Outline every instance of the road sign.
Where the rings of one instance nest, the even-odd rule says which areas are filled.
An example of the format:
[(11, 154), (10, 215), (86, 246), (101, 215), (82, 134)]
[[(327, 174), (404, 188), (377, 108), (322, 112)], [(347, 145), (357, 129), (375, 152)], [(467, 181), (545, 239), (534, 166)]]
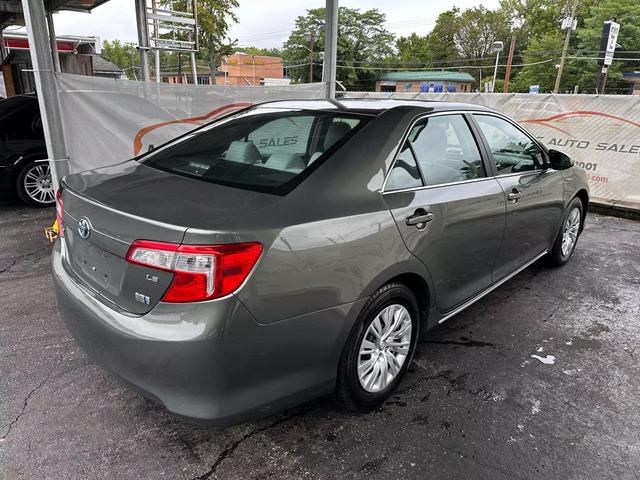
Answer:
[(156, 1), (152, 0), (151, 5), (147, 4), (146, 15), (146, 20), (151, 49), (181, 52), (198, 52), (198, 44), (197, 5), (195, 0), (190, 0), (186, 2), (186, 7), (187, 11), (180, 11), (161, 8), (157, 8)]
[(598, 63), (602, 65), (611, 65), (613, 59), (620, 27), (620, 24), (613, 21), (605, 21), (603, 27), (600, 48), (600, 56)]
[(529, 89), (529, 93), (532, 94), (539, 94), (539, 85), (530, 85)]

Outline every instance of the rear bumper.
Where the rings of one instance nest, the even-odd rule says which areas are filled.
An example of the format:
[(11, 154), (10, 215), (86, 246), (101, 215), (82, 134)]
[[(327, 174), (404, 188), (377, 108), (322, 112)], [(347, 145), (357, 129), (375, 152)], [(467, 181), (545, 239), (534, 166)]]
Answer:
[(146, 315), (136, 316), (114, 310), (73, 278), (63, 265), (61, 244), (58, 240), (52, 254), (53, 277), (60, 313), (69, 330), (88, 355), (97, 363), (147, 395), (160, 401), (169, 410), (179, 415), (220, 425), (227, 425), (276, 411), (331, 392), (334, 388), (339, 359), (344, 343), (364, 300), (267, 325), (260, 325), (234, 296), (215, 301), (186, 305), (160, 303)]

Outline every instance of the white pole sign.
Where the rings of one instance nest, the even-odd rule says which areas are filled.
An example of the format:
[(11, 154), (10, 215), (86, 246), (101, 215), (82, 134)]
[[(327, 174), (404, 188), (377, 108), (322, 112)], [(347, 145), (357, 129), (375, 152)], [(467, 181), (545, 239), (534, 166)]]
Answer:
[(620, 24), (612, 21), (610, 26), (607, 47), (605, 52), (604, 65), (611, 65), (614, 56), (614, 52), (616, 47), (618, 34), (620, 29)]

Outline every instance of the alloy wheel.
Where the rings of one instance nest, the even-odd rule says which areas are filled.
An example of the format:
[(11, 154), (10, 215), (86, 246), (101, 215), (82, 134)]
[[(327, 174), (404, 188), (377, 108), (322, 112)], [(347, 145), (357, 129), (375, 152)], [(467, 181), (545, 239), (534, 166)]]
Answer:
[(567, 256), (572, 252), (577, 240), (581, 218), (581, 214), (579, 208), (573, 208), (567, 217), (565, 222), (562, 239), (561, 250), (563, 257)]
[(410, 349), (412, 330), (412, 319), (407, 308), (399, 304), (393, 304), (386, 307), (377, 314), (369, 325), (360, 345), (357, 366), (358, 376), (360, 384), (365, 391), (373, 393), (383, 390), (396, 378), (407, 358)]
[(28, 169), (24, 177), (23, 183), (24, 189), (28, 197), (35, 203), (44, 205), (53, 204), (55, 193), (50, 168), (48, 163), (37, 163)]

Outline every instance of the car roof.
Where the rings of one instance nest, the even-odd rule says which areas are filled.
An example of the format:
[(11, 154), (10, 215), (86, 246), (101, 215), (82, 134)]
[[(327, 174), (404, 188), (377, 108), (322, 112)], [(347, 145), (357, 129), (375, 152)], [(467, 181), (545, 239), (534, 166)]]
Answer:
[(391, 109), (401, 107), (412, 107), (422, 109), (426, 111), (434, 112), (460, 110), (487, 111), (493, 111), (492, 109), (479, 105), (455, 102), (433, 101), (429, 100), (378, 98), (340, 98), (336, 103), (325, 100), (283, 100), (260, 103), (261, 107), (289, 109), (322, 110), (332, 110), (373, 115), (377, 115)]

